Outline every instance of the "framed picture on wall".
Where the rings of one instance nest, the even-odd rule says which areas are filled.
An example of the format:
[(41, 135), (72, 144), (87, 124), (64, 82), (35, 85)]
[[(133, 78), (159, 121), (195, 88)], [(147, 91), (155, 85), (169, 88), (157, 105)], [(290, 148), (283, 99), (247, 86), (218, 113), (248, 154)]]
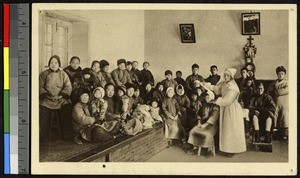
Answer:
[(254, 13), (242, 13), (242, 35), (260, 35), (260, 13), (258, 12)]
[(195, 43), (196, 41), (194, 28), (194, 24), (179, 24), (181, 37), (181, 42), (184, 43)]

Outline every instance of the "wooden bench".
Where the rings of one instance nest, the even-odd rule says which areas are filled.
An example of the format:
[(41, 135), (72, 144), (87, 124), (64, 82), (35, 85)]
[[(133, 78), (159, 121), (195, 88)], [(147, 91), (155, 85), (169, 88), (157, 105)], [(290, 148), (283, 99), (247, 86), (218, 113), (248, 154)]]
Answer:
[(141, 132), (134, 136), (125, 136), (123, 135), (113, 140), (103, 143), (92, 143), (86, 142), (82, 145), (78, 145), (72, 142), (61, 141), (57, 141), (47, 148), (40, 148), (40, 161), (43, 162), (130, 162), (137, 161), (141, 162), (145, 161), (153, 156), (167, 147), (167, 142), (164, 136), (164, 124), (160, 123), (154, 125), (152, 129), (148, 129)]

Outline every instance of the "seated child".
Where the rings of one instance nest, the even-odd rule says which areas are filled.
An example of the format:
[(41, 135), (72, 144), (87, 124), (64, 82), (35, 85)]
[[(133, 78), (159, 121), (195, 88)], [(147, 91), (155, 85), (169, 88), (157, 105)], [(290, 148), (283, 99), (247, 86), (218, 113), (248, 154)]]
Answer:
[(156, 89), (153, 93), (153, 99), (156, 99), (159, 105), (160, 107), (161, 105), (161, 101), (162, 103), (163, 98), (165, 98), (164, 87), (162, 83), (160, 82), (158, 82), (156, 86)]
[(107, 103), (108, 107), (107, 108), (106, 115), (105, 113), (106, 120), (119, 120), (121, 116), (120, 117), (121, 111), (120, 105), (118, 105), (115, 94), (115, 87), (113, 83), (107, 83), (105, 87), (105, 94), (104, 99)]
[(107, 108), (107, 103), (103, 98), (105, 93), (103, 88), (102, 87), (98, 87), (94, 89), (93, 94), (94, 95), (93, 98), (94, 98), (91, 103), (90, 106), (91, 113), (92, 115), (96, 120), (96, 121), (100, 123), (103, 122)]
[(143, 99), (140, 95), (140, 90), (138, 86), (136, 86), (135, 89), (133, 99), (134, 97), (134, 105), (133, 109), (134, 109), (138, 106), (136, 105), (143, 104), (144, 104), (144, 100)]
[(197, 94), (197, 99), (201, 102), (203, 102), (205, 97), (204, 96), (204, 92), (207, 90), (201, 86), (199, 88), (198, 86), (195, 90), (195, 91)]
[(77, 100), (79, 101), (74, 107), (72, 112), (73, 124), (73, 128), (75, 133), (74, 138), (75, 143), (79, 144), (83, 144), (81, 138), (87, 141), (92, 141), (96, 142), (103, 141), (107, 141), (114, 138), (111, 134), (102, 127), (95, 124), (96, 120), (90, 113), (88, 106), (89, 100), (89, 91), (85, 89), (80, 88), (78, 92), (79, 99)]
[(122, 111), (123, 113), (121, 115), (123, 119), (131, 119), (129, 118), (133, 110), (134, 101), (133, 97), (134, 93), (134, 85), (130, 83), (126, 83), (128, 84), (125, 84), (126, 90), (126, 94), (122, 96)]
[(153, 93), (154, 91), (151, 84), (149, 83), (148, 82), (145, 86), (145, 88), (144, 88), (142, 97), (144, 101), (144, 104), (149, 104), (149, 103), (153, 98)]
[(181, 113), (182, 113), (181, 122), (184, 127), (186, 130), (187, 132), (188, 123), (187, 119), (187, 115), (186, 111), (190, 106), (190, 101), (186, 94), (185, 93), (184, 87), (180, 84), (176, 87), (176, 93), (175, 98), (177, 101), (180, 107)]
[(187, 130), (189, 131), (195, 126), (198, 119), (200, 119), (199, 112), (200, 108), (201, 110), (202, 104), (198, 99), (198, 96), (196, 92), (193, 92), (191, 95), (190, 106), (191, 107), (187, 108), (187, 112), (188, 124)]
[(101, 71), (100, 70), (100, 62), (96, 60), (92, 62), (90, 73), (94, 76), (94, 80), (93, 85), (94, 83), (94, 88), (101, 86), (101, 87), (105, 87), (106, 81), (106, 80), (102, 75)]
[(65, 73), (66, 72), (70, 79), (72, 86), (74, 82), (74, 81), (76, 77), (76, 76), (80, 75), (80, 71), (83, 69), (79, 66), (80, 64), (80, 58), (76, 56), (73, 56), (70, 60), (70, 65), (65, 68), (64, 69)]
[(74, 106), (78, 101), (79, 95), (78, 97), (77, 91), (78, 93), (78, 89), (85, 89), (89, 91), (91, 95), (92, 91), (93, 93), (94, 88), (93, 84), (94, 78), (94, 76), (90, 74), (90, 69), (88, 68), (84, 68), (83, 70), (79, 72), (78, 76), (74, 79), (74, 82), (72, 86), (72, 92), (70, 98), (71, 101)]
[(151, 117), (155, 120), (156, 123), (161, 122), (163, 122), (162, 117), (160, 115), (160, 107), (159, 109), (157, 100), (153, 99), (155, 100), (152, 100), (150, 107), (150, 113)]
[(132, 63), (131, 61), (127, 61), (126, 64), (126, 69), (129, 74), (130, 77), (133, 84), (137, 85), (141, 85), (140, 84), (138, 77), (134, 71), (132, 69)]
[(126, 88), (124, 87), (119, 86), (118, 88), (117, 86), (117, 92), (115, 104), (120, 107), (120, 117), (121, 115), (120, 119), (123, 120), (125, 120), (127, 115), (123, 113), (125, 113), (128, 109), (128, 105), (129, 99), (125, 94), (126, 94)]
[(168, 140), (169, 147), (173, 146), (172, 145), (172, 139), (182, 139), (182, 142), (185, 143), (185, 139), (184, 139), (186, 134), (184, 129), (181, 123), (180, 119), (181, 115), (182, 115), (180, 111), (180, 107), (177, 101), (174, 97), (175, 92), (173, 87), (169, 87), (166, 91), (167, 95), (167, 97), (163, 99), (162, 105), (162, 109), (166, 119), (165, 120), (165, 136)]
[(209, 148), (206, 155), (208, 157), (212, 156), (212, 152), (211, 148), (215, 145), (214, 141), (214, 137), (217, 132), (218, 128), (218, 124), (217, 121), (219, 118), (219, 106), (211, 102), (214, 100), (214, 94), (212, 91), (208, 91), (204, 94), (205, 96), (205, 101), (200, 111), (200, 116), (198, 120), (198, 124), (195, 126), (193, 128), (190, 132), (188, 142), (189, 143), (193, 145), (193, 149), (188, 151), (188, 154), (196, 154), (198, 150), (198, 146), (199, 147)]

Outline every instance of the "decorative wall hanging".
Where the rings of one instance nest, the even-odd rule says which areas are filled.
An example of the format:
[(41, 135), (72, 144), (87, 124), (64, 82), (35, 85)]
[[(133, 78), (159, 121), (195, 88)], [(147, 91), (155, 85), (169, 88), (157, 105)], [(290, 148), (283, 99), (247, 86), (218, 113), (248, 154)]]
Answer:
[(195, 43), (196, 41), (194, 28), (194, 24), (179, 24), (181, 37), (181, 42), (184, 43)]
[(258, 12), (254, 12), (256, 13), (242, 13), (242, 35), (260, 35), (260, 13)]
[(254, 38), (251, 37), (253, 36), (248, 36), (250, 37), (246, 39), (249, 41), (245, 44), (243, 48), (245, 57), (245, 64), (246, 62), (245, 66), (248, 71), (252, 71), (254, 75), (255, 71), (255, 67), (254, 63), (253, 59), (254, 60), (257, 49), (257, 48), (253, 43)]

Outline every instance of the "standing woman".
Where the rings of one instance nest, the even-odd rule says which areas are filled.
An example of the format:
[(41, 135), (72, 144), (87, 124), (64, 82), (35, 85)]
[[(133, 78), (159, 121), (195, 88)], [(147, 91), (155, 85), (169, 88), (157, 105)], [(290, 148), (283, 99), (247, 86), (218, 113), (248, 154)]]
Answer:
[(217, 85), (212, 87), (216, 95), (221, 94), (221, 96), (214, 103), (220, 106), (220, 114), (219, 123), (220, 121), (219, 127), (220, 125), (219, 133), (220, 137), (219, 144), (220, 151), (225, 152), (227, 157), (232, 157), (236, 153), (246, 152), (246, 145), (244, 127), (243, 115), (241, 106), (238, 102), (238, 99), (240, 91), (238, 86), (234, 80), (234, 76), (237, 70), (233, 68), (229, 68), (224, 71), (224, 79), (219, 81)]
[(283, 140), (287, 140), (288, 138), (288, 132), (289, 120), (288, 115), (289, 117), (288, 108), (288, 97), (289, 92), (288, 85), (288, 80), (285, 78), (286, 74), (286, 70), (284, 66), (280, 66), (276, 68), (277, 80), (271, 83), (268, 89), (267, 93), (271, 95), (273, 98), (277, 107), (277, 118), (274, 123), (274, 127), (279, 129), (279, 135)]
[(73, 136), (72, 121), (70, 116), (72, 111), (72, 107), (70, 103), (69, 99), (72, 89), (71, 83), (68, 75), (64, 71), (60, 69), (61, 64), (59, 56), (55, 55), (49, 59), (48, 64), (49, 68), (41, 73), (39, 77), (39, 86), (40, 118), (40, 141), (46, 141), (52, 133), (49, 133), (50, 131), (52, 120), (58, 118), (62, 133), (62, 137), (65, 139), (71, 139)]

